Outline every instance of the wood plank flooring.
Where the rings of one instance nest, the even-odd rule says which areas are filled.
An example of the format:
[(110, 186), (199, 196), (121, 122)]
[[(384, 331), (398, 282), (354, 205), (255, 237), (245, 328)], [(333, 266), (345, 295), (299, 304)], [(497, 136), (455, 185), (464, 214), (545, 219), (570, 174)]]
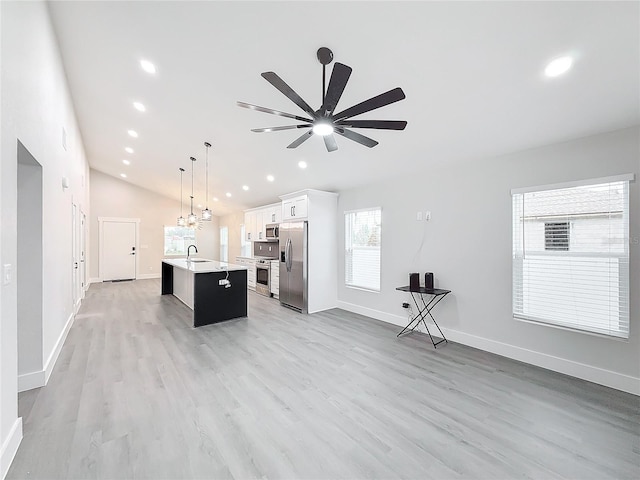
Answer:
[(640, 398), (453, 343), (434, 350), (424, 335), (418, 333), (396, 339), (398, 327), (337, 309), (315, 315), (302, 315), (279, 306), (277, 301), (249, 293), (249, 317), (195, 329), (189, 326), (190, 311), (172, 296), (160, 296), (160, 280), (93, 284), (70, 332), (47, 387), (20, 395), (25, 435), (7, 479), (100, 478), (190, 479), (194, 478), (259, 479), (440, 479), (447, 478), (636, 479), (640, 477)]

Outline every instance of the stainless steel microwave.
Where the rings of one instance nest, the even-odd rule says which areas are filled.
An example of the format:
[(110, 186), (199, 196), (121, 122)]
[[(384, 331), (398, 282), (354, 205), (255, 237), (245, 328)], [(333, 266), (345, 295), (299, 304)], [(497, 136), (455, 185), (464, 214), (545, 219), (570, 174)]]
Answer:
[(266, 240), (278, 240), (279, 236), (279, 224), (268, 224), (265, 226)]

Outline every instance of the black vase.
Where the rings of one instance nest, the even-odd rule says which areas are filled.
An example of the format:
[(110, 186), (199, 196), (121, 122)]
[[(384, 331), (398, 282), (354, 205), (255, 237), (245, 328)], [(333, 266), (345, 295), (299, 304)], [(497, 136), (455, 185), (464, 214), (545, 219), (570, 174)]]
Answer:
[(409, 276), (409, 286), (411, 291), (419, 291), (420, 287), (420, 284), (419, 273), (410, 273)]
[(425, 280), (424, 284), (425, 288), (429, 289), (433, 289), (434, 287), (434, 282), (433, 273), (431, 272), (426, 272), (425, 275)]

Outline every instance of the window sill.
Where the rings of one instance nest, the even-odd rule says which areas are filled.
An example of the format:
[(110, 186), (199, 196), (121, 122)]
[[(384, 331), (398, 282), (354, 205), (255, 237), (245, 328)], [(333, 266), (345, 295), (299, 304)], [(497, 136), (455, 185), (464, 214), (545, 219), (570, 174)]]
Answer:
[(380, 293), (380, 290), (371, 289), (363, 287), (348, 285), (345, 284), (345, 287), (349, 289), (357, 290), (372, 293)]
[(624, 343), (628, 343), (630, 338), (622, 336), (612, 335), (584, 330), (556, 324), (546, 322), (525, 317), (513, 315), (513, 319), (525, 323), (532, 324), (545, 327), (549, 327), (557, 329), (563, 330), (575, 333), (584, 334), (601, 338), (606, 339), (620, 341)]

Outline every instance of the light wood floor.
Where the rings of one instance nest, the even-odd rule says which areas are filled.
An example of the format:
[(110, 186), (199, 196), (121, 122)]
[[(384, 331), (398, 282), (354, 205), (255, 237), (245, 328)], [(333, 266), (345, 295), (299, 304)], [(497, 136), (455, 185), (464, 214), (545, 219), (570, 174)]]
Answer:
[(194, 329), (188, 326), (189, 311), (172, 296), (161, 296), (158, 279), (91, 286), (47, 386), (19, 396), (25, 435), (7, 478), (140, 478), (159, 479), (218, 478), (308, 479), (361, 478), (603, 479), (640, 477), (640, 398), (452, 343), (434, 350), (421, 333), (396, 339), (397, 327), (336, 309), (320, 314), (302, 315), (280, 307), (277, 301), (249, 293), (249, 318)]

